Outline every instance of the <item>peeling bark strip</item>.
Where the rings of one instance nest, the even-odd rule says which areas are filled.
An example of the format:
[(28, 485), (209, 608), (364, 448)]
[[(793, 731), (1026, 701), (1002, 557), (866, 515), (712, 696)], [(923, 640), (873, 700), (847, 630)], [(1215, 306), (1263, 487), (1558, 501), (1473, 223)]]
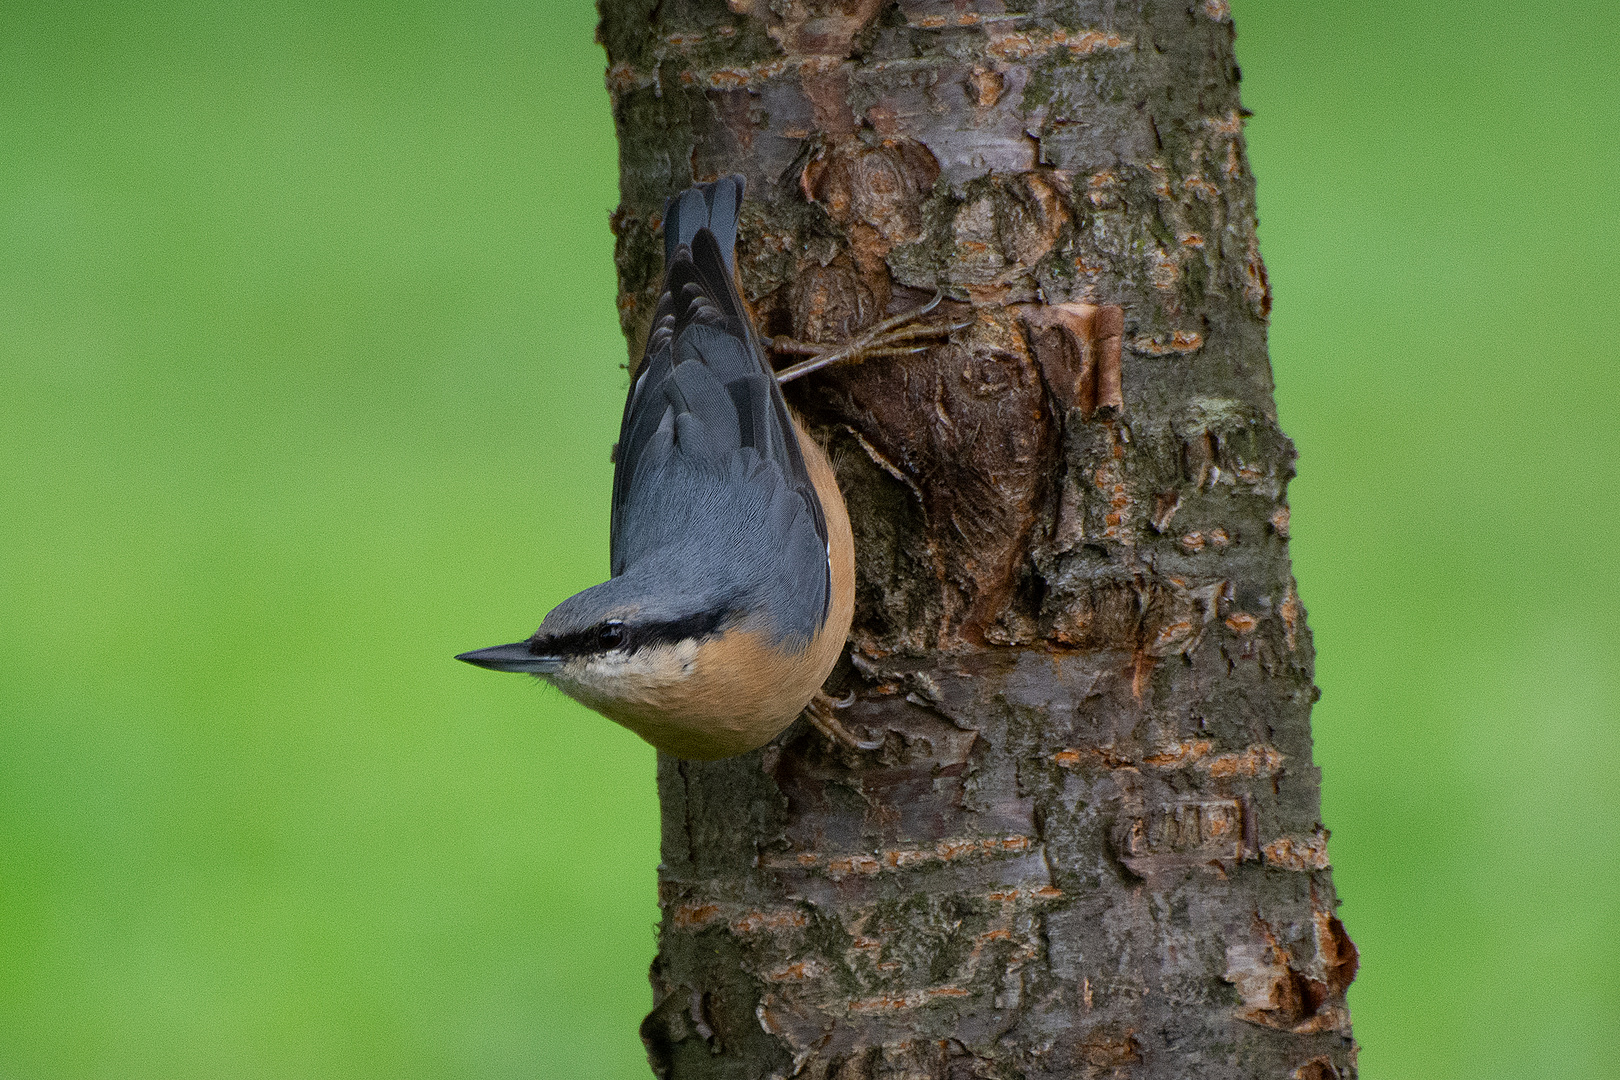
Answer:
[(646, 329), (661, 267), (662, 200), (690, 183), (737, 170), (750, 178), (738, 266), (764, 334), (833, 343), (944, 290), (940, 318), (971, 324), (924, 354), (829, 369), (792, 384), (789, 398), (833, 449), (857, 534), (860, 591), (849, 656), (827, 689), (856, 697), (843, 722), (884, 741), (873, 753), (838, 752), (801, 724), (761, 752), (713, 764), (661, 760), (663, 922), (644, 1037), (657, 1075), (674, 1078), (1354, 1077), (1346, 992), (1357, 957), (1337, 918), (1311, 751), (1312, 645), (1286, 553), (1293, 448), (1277, 427), (1265, 343), (1270, 294), (1259, 254), (1227, 4), (949, 0), (601, 0), (621, 153), (621, 207), (614, 215), (623, 325), (634, 347)]

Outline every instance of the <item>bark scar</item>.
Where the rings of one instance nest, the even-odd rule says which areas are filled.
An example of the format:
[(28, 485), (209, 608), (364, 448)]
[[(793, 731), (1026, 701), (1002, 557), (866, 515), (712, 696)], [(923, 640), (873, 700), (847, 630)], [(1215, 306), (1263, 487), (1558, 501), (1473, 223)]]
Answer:
[(1123, 310), (1119, 305), (1095, 305), (1083, 303), (1024, 304), (1014, 307), (1027, 329), (1040, 370), (1050, 393), (1065, 409), (1078, 406), (1084, 418), (1121, 415), (1124, 410), (1121, 361)]

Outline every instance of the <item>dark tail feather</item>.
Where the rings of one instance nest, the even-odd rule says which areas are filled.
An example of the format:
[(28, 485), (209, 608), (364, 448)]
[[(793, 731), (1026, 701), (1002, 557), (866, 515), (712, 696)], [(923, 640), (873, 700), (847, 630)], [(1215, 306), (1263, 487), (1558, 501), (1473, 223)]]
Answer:
[(666, 265), (672, 262), (679, 247), (692, 245), (698, 231), (707, 228), (713, 233), (725, 263), (728, 274), (733, 271), (738, 213), (744, 193), (745, 179), (739, 175), (731, 175), (714, 182), (696, 185), (666, 203), (664, 214), (664, 230)]

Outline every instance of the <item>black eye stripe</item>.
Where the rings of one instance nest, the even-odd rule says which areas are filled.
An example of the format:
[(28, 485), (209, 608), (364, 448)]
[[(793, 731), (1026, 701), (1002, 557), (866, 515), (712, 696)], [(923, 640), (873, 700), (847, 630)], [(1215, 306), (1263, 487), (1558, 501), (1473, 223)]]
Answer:
[(685, 640), (706, 638), (716, 634), (730, 614), (729, 609), (719, 609), (680, 619), (637, 624), (611, 620), (592, 628), (550, 638), (535, 638), (530, 640), (529, 649), (533, 655), (585, 656), (617, 650), (634, 652), (643, 646), (678, 643)]
[(728, 609), (719, 609), (676, 620), (647, 624), (635, 628), (636, 643), (660, 643), (673, 644), (684, 640), (706, 638), (717, 632), (730, 613)]

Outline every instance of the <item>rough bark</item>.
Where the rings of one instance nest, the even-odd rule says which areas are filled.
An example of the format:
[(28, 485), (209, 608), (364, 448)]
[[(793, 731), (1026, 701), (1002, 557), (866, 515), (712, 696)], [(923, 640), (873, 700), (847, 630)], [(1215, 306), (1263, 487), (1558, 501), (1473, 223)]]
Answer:
[(989, 0), (601, 0), (621, 157), (621, 205), (614, 217), (624, 328), (634, 347), (645, 331), (660, 273), (662, 200), (692, 182), (736, 170), (749, 178), (739, 269), (765, 332), (830, 342), (945, 290), (941, 315), (973, 323), (924, 355), (830, 369), (791, 386), (790, 399), (833, 450), (857, 532), (859, 604), (848, 654), (828, 690), (856, 695), (845, 722), (883, 737), (882, 751), (838, 752), (801, 722), (766, 750), (719, 763), (659, 762), (664, 837), (654, 1007), (642, 1030), (656, 1074), (671, 1078), (1354, 1077), (1356, 1066), (1344, 994), (1358, 960), (1336, 916), (1311, 752), (1312, 644), (1289, 568), (1286, 490), (1295, 451), (1277, 426), (1265, 340), (1269, 294), (1258, 245), (1227, 3)]

